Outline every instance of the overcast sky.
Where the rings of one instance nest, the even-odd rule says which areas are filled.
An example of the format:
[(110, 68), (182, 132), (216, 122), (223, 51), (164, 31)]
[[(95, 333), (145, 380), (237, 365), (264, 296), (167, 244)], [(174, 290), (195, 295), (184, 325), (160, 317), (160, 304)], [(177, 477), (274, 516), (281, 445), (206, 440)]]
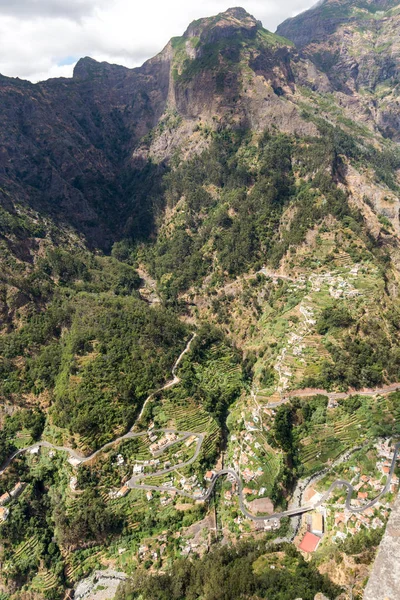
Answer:
[(172, 36), (181, 35), (191, 21), (200, 17), (211, 16), (234, 6), (242, 6), (260, 20), (267, 29), (274, 31), (277, 25), (285, 19), (298, 13), (314, 4), (314, 0), (190, 0), (0, 0), (0, 74), (37, 81), (53, 77), (72, 75), (73, 66), (80, 57), (86, 56), (131, 67), (138, 66), (161, 50)]

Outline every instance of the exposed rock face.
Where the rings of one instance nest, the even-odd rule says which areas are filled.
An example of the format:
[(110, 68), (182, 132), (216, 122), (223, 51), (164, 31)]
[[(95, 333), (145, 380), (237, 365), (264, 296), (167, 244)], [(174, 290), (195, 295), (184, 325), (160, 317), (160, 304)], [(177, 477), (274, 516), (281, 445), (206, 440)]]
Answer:
[(163, 112), (167, 98), (169, 69), (160, 60), (153, 63), (150, 75), (147, 65), (141, 70), (131, 70), (86, 58), (78, 62), (73, 79), (56, 79), (35, 85), (16, 79), (0, 77), (0, 147), (0, 174), (2, 186), (12, 192), (13, 196), (46, 214), (69, 222), (82, 231), (93, 244), (106, 245), (110, 234), (110, 222), (115, 222), (115, 211), (120, 210), (124, 192), (122, 179), (131, 145), (154, 126)]
[[(57, 221), (68, 223), (84, 234), (91, 244), (107, 248), (113, 239), (122, 234), (129, 217), (143, 210), (131, 200), (135, 193), (131, 171), (148, 159), (149, 152), (140, 150), (141, 140), (169, 114), (174, 113), (181, 122), (180, 127), (169, 127), (164, 134), (162, 143), (154, 134), (153, 153), (159, 160), (169, 159), (175, 150), (192, 136), (194, 126), (199, 118), (211, 121), (217, 119), (236, 126), (242, 125), (263, 128), (274, 115), (283, 127), (295, 130), (301, 121), (294, 106), (281, 98), (285, 91), (293, 92), (295, 79), (292, 66), (296, 53), (283, 41), (262, 29), (261, 23), (242, 9), (235, 8), (212, 18), (199, 20), (191, 24), (183, 37), (172, 40), (161, 53), (136, 70), (83, 58), (76, 64), (73, 79), (54, 79), (34, 85), (28, 82), (0, 76), (0, 167), (1, 187), (13, 197)], [(243, 91), (244, 70), (250, 67), (248, 89)]]
[(189, 39), (192, 38), (199, 38), (201, 43), (214, 43), (222, 39), (229, 38), (236, 34), (252, 39), (254, 39), (258, 30), (262, 29), (262, 24), (242, 8), (233, 8), (216, 17), (201, 19), (192, 23), (185, 32), (184, 37)]
[(364, 594), (364, 600), (394, 600), (399, 597), (400, 581), (400, 572), (398, 568), (398, 558), (400, 554), (400, 496), (396, 502), (389, 520), (385, 534), (378, 551), (377, 559), (376, 560)]
[(299, 47), (303, 47), (312, 42), (322, 41), (326, 41), (326, 38), (336, 32), (341, 25), (365, 20), (367, 24), (370, 16), (374, 14), (378, 11), (385, 11), (398, 6), (398, 0), (324, 0), (317, 2), (315, 6), (295, 17), (286, 20), (277, 28), (277, 33), (293, 41)]
[(357, 99), (358, 111), (369, 113), (383, 134), (397, 141), (400, 141), (400, 123), (399, 119), (400, 99), (400, 40), (398, 34), (400, 27), (400, 5), (398, 0), (381, 0), (377, 2), (360, 0), (326, 0), (310, 10), (292, 19), (287, 20), (278, 28), (277, 33), (291, 39), (302, 52), (303, 56), (313, 61), (317, 68), (327, 74), (332, 88), (348, 96)]
[[(92, 245), (108, 248), (117, 237), (144, 229), (139, 216), (146, 210), (146, 197), (137, 198), (135, 174), (151, 158), (158, 163), (169, 160), (178, 149), (185, 156), (203, 150), (208, 142), (196, 132), (200, 121), (212, 129), (228, 126), (249, 128), (259, 131), (271, 126), (288, 133), (316, 134), (315, 125), (302, 116), (300, 86), (323, 92), (337, 92), (336, 99), (350, 117), (396, 140), (400, 139), (399, 76), (400, 44), (399, 39), (400, 11), (376, 13), (376, 3), (329, 0), (283, 25), (277, 31), (293, 39), (301, 48), (300, 54), (290, 42), (263, 29), (261, 23), (241, 8), (234, 8), (212, 18), (201, 19), (191, 24), (182, 37), (172, 39), (161, 53), (136, 70), (83, 58), (77, 63), (72, 79), (54, 79), (34, 85), (28, 82), (0, 76), (0, 169), (2, 204), (14, 198), (56, 221), (73, 225)], [(385, 10), (396, 3), (380, 0), (379, 7)]]

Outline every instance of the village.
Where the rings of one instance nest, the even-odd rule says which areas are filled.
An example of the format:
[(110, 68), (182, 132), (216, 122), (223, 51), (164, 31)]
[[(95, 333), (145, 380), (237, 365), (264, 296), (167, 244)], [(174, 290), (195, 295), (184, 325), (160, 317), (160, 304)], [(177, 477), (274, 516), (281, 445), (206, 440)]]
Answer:
[[(326, 533), (334, 543), (342, 541), (363, 529), (378, 529), (383, 528), (389, 517), (391, 508), (390, 498), (384, 497), (372, 506), (361, 512), (354, 513), (345, 508), (345, 495), (341, 496), (333, 501), (328, 500), (315, 513), (303, 515), (298, 544), (299, 549), (308, 554), (316, 552)], [(390, 444), (388, 440), (380, 440), (375, 447), (377, 452), (376, 475), (367, 475), (362, 473), (360, 467), (356, 466), (349, 467), (353, 476), (350, 482), (354, 489), (352, 503), (353, 508), (360, 508), (371, 500), (377, 497), (384, 487), (391, 468), (394, 446)], [(305, 496), (309, 504), (313, 506), (319, 503), (324, 494), (311, 488)], [(400, 481), (398, 475), (392, 474), (389, 494), (397, 494)]]
[[(246, 409), (240, 408), (237, 421), (237, 428), (231, 435), (228, 451), (216, 468), (196, 473), (185, 468), (197, 455), (202, 439), (198, 434), (182, 433), (172, 430), (156, 431), (152, 423), (142, 437), (149, 458), (131, 459), (122, 452), (112, 455), (114, 467), (128, 469), (120, 488), (110, 488), (107, 494), (110, 501), (121, 500), (134, 490), (135, 494), (143, 494), (148, 504), (163, 510), (169, 507), (184, 510), (193, 509), (197, 504), (204, 505), (204, 500), (218, 477), (219, 469), (224, 466), (233, 471), (225, 477), (219, 497), (225, 507), (223, 533), (229, 539), (240, 539), (249, 535), (273, 532), (278, 537), (282, 518), (269, 518), (274, 512), (275, 508), (269, 497), (271, 487), (267, 482), (272, 480), (280, 467), (280, 457), (268, 444), (266, 436), (270, 428), (262, 422), (272, 423), (276, 413), (275, 407), (259, 406), (253, 396)], [(377, 441), (374, 447), (376, 458), (375, 468), (367, 472), (355, 462), (344, 466), (347, 480), (353, 491), (351, 507), (356, 509), (375, 499), (382, 491), (390, 475), (389, 496), (384, 496), (371, 507), (356, 513), (346, 507), (346, 490), (331, 495), (322, 502), (326, 489), (318, 484), (318, 479), (305, 489), (301, 505), (307, 509), (296, 527), (294, 543), (305, 556), (310, 556), (326, 543), (339, 543), (363, 529), (382, 529), (390, 516), (391, 496), (397, 493), (400, 479), (396, 473), (392, 474), (392, 465), (395, 446), (391, 440), (383, 439)], [(217, 531), (211, 510), (203, 521), (181, 532), (175, 533), (180, 555), (202, 554), (209, 548), (212, 531)], [(170, 541), (166, 532), (162, 543), (162, 537), (145, 541), (137, 548), (137, 559), (141, 562), (161, 563)], [(0, 523), (8, 520), (9, 504), (23, 492), (26, 484), (19, 482), (0, 497)], [(72, 468), (69, 483), (70, 493), (74, 495), (82, 493), (78, 486), (77, 468), (80, 464), (70, 456), (68, 461)], [(41, 446), (34, 446), (29, 451), (31, 462), (40, 460)], [(252, 520), (238, 513), (241, 506), (258, 519)], [(338, 401), (330, 399), (329, 410), (338, 409)], [(46, 449), (46, 456), (52, 460), (56, 455), (56, 451)], [(243, 486), (239, 489), (235, 473), (239, 473)], [(197, 439), (197, 451), (192, 452)]]

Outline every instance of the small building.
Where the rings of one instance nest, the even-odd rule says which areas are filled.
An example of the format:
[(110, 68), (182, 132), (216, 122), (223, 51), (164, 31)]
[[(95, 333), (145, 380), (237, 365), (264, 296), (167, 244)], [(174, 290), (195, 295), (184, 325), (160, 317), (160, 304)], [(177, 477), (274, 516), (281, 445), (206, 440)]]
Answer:
[(147, 490), (146, 497), (148, 501), (151, 501), (153, 497), (152, 491), (150, 489), (148, 492)]
[(214, 475), (213, 471), (207, 471), (204, 476), (204, 478), (206, 481), (210, 481), (212, 480)]
[(122, 498), (126, 496), (130, 490), (130, 488), (126, 486), (123, 486), (117, 493), (118, 498)]
[(358, 492), (358, 499), (363, 500), (364, 500), (368, 499), (368, 492)]
[(11, 497), (9, 493), (7, 492), (6, 492), (0, 496), (0, 506), (3, 506), (10, 501)]
[(346, 522), (346, 518), (344, 513), (338, 513), (335, 517), (335, 525), (336, 527), (343, 523), (344, 525)]
[(135, 464), (133, 468), (133, 473), (136, 474), (142, 474), (144, 472), (144, 468), (143, 465), (141, 465)]
[(310, 532), (307, 532), (303, 538), (303, 539), (299, 546), (299, 549), (307, 553), (311, 553), (317, 550), (319, 544), (321, 540), (321, 538)]
[(25, 488), (26, 487), (26, 483), (20, 482), (18, 482), (14, 487), (12, 491), (10, 492), (10, 496), (13, 498), (17, 498), (22, 492)]
[(318, 512), (312, 515), (311, 524), (311, 533), (318, 536), (322, 536), (324, 532), (324, 519), (322, 514)]
[(5, 507), (1, 506), (0, 509), (0, 522), (4, 522), (7, 520), (9, 513), (9, 509)]

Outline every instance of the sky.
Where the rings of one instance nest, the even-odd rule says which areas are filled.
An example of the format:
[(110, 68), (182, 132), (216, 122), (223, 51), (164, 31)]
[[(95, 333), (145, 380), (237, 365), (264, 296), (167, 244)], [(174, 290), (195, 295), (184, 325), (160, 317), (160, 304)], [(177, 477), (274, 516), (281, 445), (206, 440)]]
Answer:
[(171, 37), (181, 35), (192, 20), (202, 17), (215, 15), (233, 6), (241, 6), (262, 22), (265, 28), (274, 31), (279, 23), (313, 5), (316, 0), (13, 0), (0, 0), (0, 73), (12, 77), (18, 77), (36, 82), (52, 77), (71, 76), (75, 64), (80, 57), (89, 56), (97, 60), (133, 67), (141, 65), (147, 59), (158, 53), (167, 43)]

